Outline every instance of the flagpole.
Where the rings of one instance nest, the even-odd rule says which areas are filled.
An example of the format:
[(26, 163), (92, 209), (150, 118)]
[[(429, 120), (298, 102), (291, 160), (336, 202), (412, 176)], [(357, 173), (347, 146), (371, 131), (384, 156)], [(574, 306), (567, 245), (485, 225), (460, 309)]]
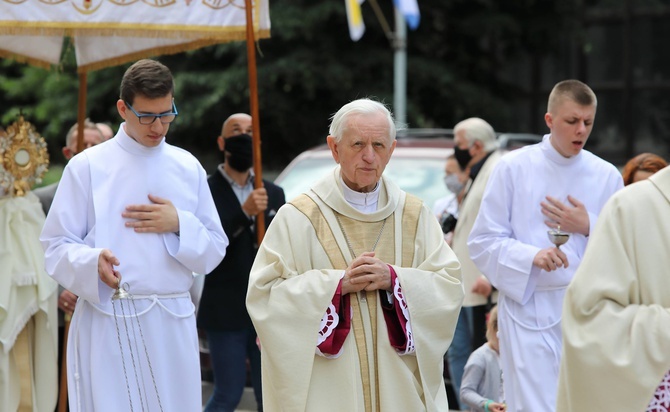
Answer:
[(395, 22), (394, 51), (394, 115), (397, 122), (404, 126), (406, 122), (406, 92), (407, 70), (407, 58), (406, 54), (407, 34), (407, 28), (403, 14), (397, 7), (394, 7)]

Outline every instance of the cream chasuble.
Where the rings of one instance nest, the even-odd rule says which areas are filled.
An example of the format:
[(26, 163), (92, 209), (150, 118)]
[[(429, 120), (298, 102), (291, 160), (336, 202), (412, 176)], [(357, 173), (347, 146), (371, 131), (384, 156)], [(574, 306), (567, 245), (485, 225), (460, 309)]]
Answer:
[[(280, 209), (265, 237), (251, 271), (247, 305), (261, 342), (264, 408), (268, 410), (303, 411), (443, 411), (448, 409), (443, 377), (443, 356), (450, 343), (463, 296), (459, 263), (443, 240), (441, 230), (430, 210), (417, 199), (399, 190), (396, 185), (382, 177), (378, 210), (370, 214), (361, 213), (346, 202), (339, 187), (339, 167), (307, 192)], [(392, 265), (397, 275), (407, 304), (416, 350), (413, 354), (400, 356), (390, 344), (378, 291), (351, 295), (352, 325), (339, 357), (333, 359), (315, 355), (321, 317), (329, 305), (345, 269), (353, 258), (347, 240), (356, 255), (370, 250), (379, 235), (379, 240), (375, 252), (377, 257)]]
[(31, 191), (23, 197), (0, 197), (0, 411), (16, 411), (53, 412), (57, 400), (58, 384), (57, 368), (58, 350), (57, 335), (58, 331), (56, 299), (57, 285), (44, 271), (44, 258), (39, 242), (39, 234), (44, 222), (44, 215), (40, 202)]
[(645, 411), (662, 379), (670, 369), (670, 167), (655, 174), (648, 180), (632, 184), (613, 196), (601, 213), (583, 259), (566, 293), (563, 311), (563, 354), (560, 372), (557, 411), (566, 412), (599, 411)]

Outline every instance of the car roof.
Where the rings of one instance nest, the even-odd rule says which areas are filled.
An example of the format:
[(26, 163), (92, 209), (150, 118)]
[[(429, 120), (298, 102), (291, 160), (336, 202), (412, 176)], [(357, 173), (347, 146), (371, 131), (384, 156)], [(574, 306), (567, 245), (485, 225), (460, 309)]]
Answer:
[[(403, 190), (420, 196), (430, 207), (437, 198), (450, 194), (441, 182), (446, 158), (454, 153), (454, 146), (453, 131), (449, 129), (406, 129), (399, 131), (394, 152), (385, 171), (385, 175), (391, 177)], [(335, 163), (330, 149), (327, 144), (322, 144), (305, 151), (294, 158), (279, 174), (275, 179), (275, 183), (283, 187), (288, 197), (294, 196), (309, 188), (310, 180), (316, 181), (330, 166), (334, 167)], [(538, 135), (515, 133), (504, 133), (500, 146), (504, 150), (512, 150), (521, 146), (541, 141), (542, 137)], [(439, 179), (439, 185), (435, 179)]]
[[(434, 138), (404, 138), (402, 139), (396, 139), (396, 147), (392, 157), (420, 157), (445, 158), (453, 153), (454, 142), (450, 139)], [(292, 160), (275, 179), (276, 182), (281, 182), (286, 174), (292, 169), (293, 165), (306, 159), (331, 159), (335, 165), (330, 149), (327, 144), (322, 144), (304, 151)]]
[[(453, 154), (453, 139), (398, 139), (395, 150), (383, 174), (390, 177), (404, 190), (420, 197), (430, 206), (439, 198), (449, 194), (445, 186), (441, 183), (444, 166), (447, 157)], [(308, 150), (300, 154), (289, 163), (273, 181), (283, 187), (288, 198), (292, 198), (310, 187), (313, 182), (318, 180), (323, 173), (334, 168), (336, 164), (328, 146), (324, 144)]]
[(542, 141), (543, 136), (541, 135), (530, 133), (502, 133), (498, 135), (499, 147), (505, 149), (510, 150), (514, 150), (520, 148), (524, 146), (538, 143)]

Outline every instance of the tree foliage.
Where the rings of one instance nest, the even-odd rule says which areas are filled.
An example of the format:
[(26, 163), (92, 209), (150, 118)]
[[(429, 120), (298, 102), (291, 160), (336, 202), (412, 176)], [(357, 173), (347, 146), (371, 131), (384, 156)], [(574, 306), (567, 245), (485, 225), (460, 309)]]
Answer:
[[(419, 0), (422, 18), (419, 30), (408, 32), (407, 121), (410, 127), (451, 127), (464, 117), (475, 115), (489, 119), (496, 129), (521, 131), (511, 108), (526, 91), (517, 83), (500, 74), (526, 56), (542, 56), (553, 53), (559, 45), (558, 33), (571, 14), (570, 1), (542, 0)], [(272, 37), (257, 44), (257, 58), (261, 133), (264, 164), (279, 169), (303, 149), (325, 142), (330, 116), (345, 103), (356, 98), (368, 96), (383, 100), (390, 105), (393, 101), (393, 50), (369, 3), (364, 3), (362, 8), (367, 30), (361, 41), (353, 42), (349, 39), (343, 0), (276, 0), (271, 3)], [(175, 100), (180, 113), (168, 136), (170, 142), (194, 152), (210, 170), (218, 157), (213, 149), (223, 121), (229, 114), (249, 111), (246, 44), (239, 42), (212, 46), (196, 51), (158, 58), (172, 69), (176, 79)], [(5, 60), (0, 63), (0, 121), (4, 126), (14, 121), (19, 112), (36, 125), (48, 141), (52, 155), (60, 151), (66, 130), (76, 121), (78, 84), (72, 46), (67, 46), (60, 67), (50, 71)], [(95, 121), (106, 121), (116, 126), (120, 119), (115, 107), (120, 79), (128, 64), (89, 73), (87, 115)], [(393, 25), (392, 1), (377, 0), (386, 18)]]

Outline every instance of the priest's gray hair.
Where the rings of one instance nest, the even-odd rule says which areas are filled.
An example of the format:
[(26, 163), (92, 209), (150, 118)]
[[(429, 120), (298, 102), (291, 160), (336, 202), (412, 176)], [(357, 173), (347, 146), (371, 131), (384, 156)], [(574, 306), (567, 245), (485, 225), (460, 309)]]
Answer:
[(340, 142), (348, 123), (348, 119), (352, 116), (366, 114), (380, 113), (384, 115), (388, 122), (389, 138), (389, 142), (393, 142), (396, 137), (397, 128), (392, 113), (383, 103), (367, 98), (361, 98), (346, 104), (341, 108), (330, 118), (331, 122), (329, 129), (329, 135), (335, 137), (335, 142)]
[(468, 143), (468, 147), (471, 147), (475, 141), (479, 141), (483, 144), (485, 152), (489, 152), (497, 149), (498, 147), (497, 137), (493, 128), (488, 122), (480, 118), (472, 117), (459, 122), (454, 128), (454, 133), (464, 130), (466, 139)]

